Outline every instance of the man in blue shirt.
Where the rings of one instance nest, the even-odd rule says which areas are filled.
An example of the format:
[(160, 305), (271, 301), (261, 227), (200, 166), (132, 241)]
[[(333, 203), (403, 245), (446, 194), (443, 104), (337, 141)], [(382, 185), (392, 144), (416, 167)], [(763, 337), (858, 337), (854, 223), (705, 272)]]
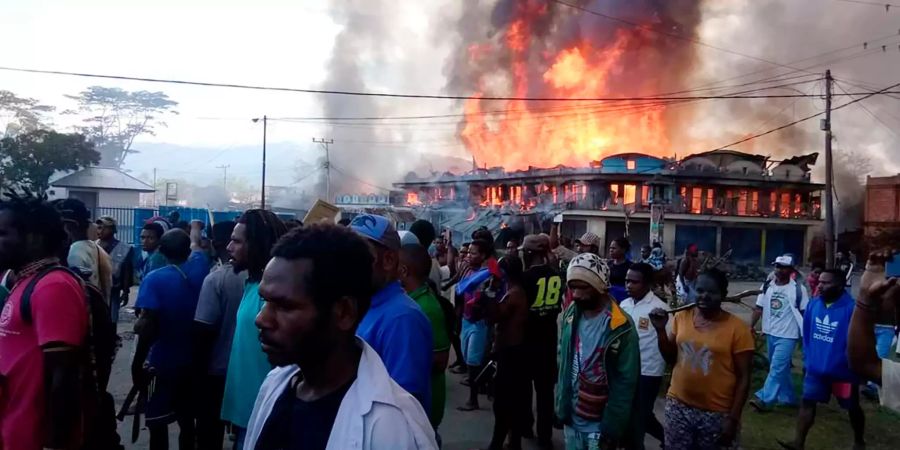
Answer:
[(372, 298), (370, 308), (357, 329), (357, 335), (366, 341), (381, 357), (390, 376), (403, 388), (418, 399), (426, 411), (430, 411), (430, 383), (432, 356), (432, 333), (430, 323), (420, 308), (406, 293), (399, 281), (398, 269), (401, 240), (396, 230), (387, 218), (375, 215), (360, 215), (352, 220), (350, 227), (370, 242), (375, 260), (373, 268), (373, 288), (376, 293)]
[(136, 307), (141, 309), (140, 317), (135, 324), (135, 332), (138, 338), (135, 354), (131, 369), (135, 386), (146, 385), (149, 381), (148, 369), (154, 378), (153, 387), (146, 409), (146, 423), (150, 431), (150, 448), (168, 448), (168, 424), (177, 421), (180, 429), (179, 448), (192, 448), (194, 441), (194, 427), (191, 406), (191, 365), (192, 349), (191, 342), (193, 319), (203, 281), (209, 271), (209, 261), (205, 253), (199, 249), (199, 239), (193, 245), (190, 236), (181, 229), (167, 231), (160, 240), (159, 251), (168, 261), (168, 265), (147, 274), (140, 287)]
[(859, 378), (851, 371), (847, 355), (849, 328), (855, 302), (846, 288), (846, 278), (839, 269), (830, 269), (822, 272), (819, 278), (819, 296), (811, 300), (804, 314), (803, 331), (804, 365), (803, 397), (794, 442), (790, 443), (779, 442), (785, 449), (803, 449), (807, 435), (814, 422), (817, 403), (827, 403), (833, 394), (840, 406), (848, 411), (854, 434), (854, 449), (865, 447), (864, 436), (865, 417), (859, 402)]

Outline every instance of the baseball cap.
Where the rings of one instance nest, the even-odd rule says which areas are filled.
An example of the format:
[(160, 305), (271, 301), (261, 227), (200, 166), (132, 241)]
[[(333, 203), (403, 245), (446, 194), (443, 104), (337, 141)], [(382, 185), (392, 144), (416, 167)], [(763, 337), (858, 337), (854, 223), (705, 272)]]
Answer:
[(595, 234), (590, 232), (587, 232), (580, 237), (576, 242), (580, 243), (581, 245), (590, 246), (595, 246), (600, 247), (600, 241), (599, 237)]
[(368, 214), (356, 216), (350, 223), (350, 228), (362, 236), (374, 242), (391, 250), (399, 250), (401, 246), (401, 240), (399, 234), (389, 220), (383, 216)]
[(778, 266), (789, 267), (793, 267), (794, 265), (793, 257), (790, 255), (783, 255), (777, 257), (772, 265)]
[(397, 232), (400, 237), (401, 245), (408, 245), (413, 244), (420, 245), (420, 241), (416, 235), (409, 231), (401, 230)]
[(529, 252), (546, 253), (549, 248), (549, 243), (540, 235), (532, 235), (534, 234), (525, 236), (522, 249)]
[(96, 220), (96, 224), (99, 225), (112, 227), (116, 227), (117, 226), (117, 222), (116, 221), (113, 217), (107, 216), (102, 216)]

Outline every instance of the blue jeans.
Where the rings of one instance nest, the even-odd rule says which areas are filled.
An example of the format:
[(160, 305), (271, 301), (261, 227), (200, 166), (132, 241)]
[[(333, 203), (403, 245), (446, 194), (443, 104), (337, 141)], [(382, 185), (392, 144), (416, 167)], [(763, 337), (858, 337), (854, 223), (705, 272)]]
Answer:
[(462, 321), (461, 344), (463, 354), (465, 362), (468, 366), (481, 366), (484, 362), (488, 340), (488, 328), (487, 323), (483, 320), (473, 322), (463, 318)]
[(793, 352), (797, 345), (798, 339), (781, 338), (767, 335), (767, 345), (770, 368), (764, 386), (755, 395), (762, 402), (767, 405), (797, 405), (797, 400), (791, 377), (791, 364)]
[(875, 325), (876, 349), (879, 358), (886, 359), (890, 357), (893, 342), (895, 335), (895, 330), (893, 326), (887, 325)]

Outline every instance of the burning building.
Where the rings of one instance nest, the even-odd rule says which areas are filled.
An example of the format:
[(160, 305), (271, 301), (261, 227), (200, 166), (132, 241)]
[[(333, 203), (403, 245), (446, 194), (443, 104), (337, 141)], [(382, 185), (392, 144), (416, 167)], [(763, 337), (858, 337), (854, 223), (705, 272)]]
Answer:
[(405, 194), (394, 197), (402, 206), (412, 208), (416, 214), (464, 234), (482, 224), (494, 229), (511, 227), (520, 233), (547, 231), (555, 217), (562, 216), (561, 233), (572, 238), (590, 230), (609, 243), (617, 237), (626, 236), (632, 240), (635, 257), (641, 245), (650, 243), (651, 234), (659, 240), (669, 255), (680, 255), (689, 244), (695, 243), (703, 250), (719, 255), (729, 252), (734, 262), (765, 265), (777, 255), (789, 252), (807, 260), (814, 228), (820, 225), (822, 185), (811, 181), (810, 166), (816, 162), (816, 153), (773, 162), (769, 157), (728, 150), (717, 150), (689, 156), (679, 160), (636, 153), (616, 154), (582, 167), (559, 166), (548, 168), (531, 167), (514, 171), (499, 168), (477, 168), (463, 174), (446, 173), (426, 178), (411, 174), (395, 186)]

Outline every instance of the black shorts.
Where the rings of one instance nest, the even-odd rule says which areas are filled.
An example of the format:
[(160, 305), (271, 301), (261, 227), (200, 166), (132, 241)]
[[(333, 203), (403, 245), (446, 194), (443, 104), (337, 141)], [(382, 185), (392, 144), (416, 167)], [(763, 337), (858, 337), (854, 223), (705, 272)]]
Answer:
[(174, 375), (157, 375), (152, 379), (149, 389), (149, 397), (145, 414), (145, 421), (147, 426), (167, 425), (176, 421), (180, 415), (190, 417), (193, 397), (191, 378), (188, 373)]

